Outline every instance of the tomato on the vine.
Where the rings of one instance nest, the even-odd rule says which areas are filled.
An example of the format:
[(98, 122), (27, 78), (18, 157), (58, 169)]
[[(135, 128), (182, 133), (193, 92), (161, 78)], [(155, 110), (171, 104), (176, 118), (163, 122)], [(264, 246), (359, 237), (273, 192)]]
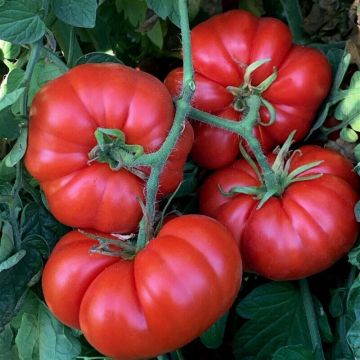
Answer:
[(242, 272), (241, 258), (236, 244), (231, 234), (223, 225), (211, 218), (201, 215), (187, 215), (175, 218), (166, 223), (157, 236), (131, 260), (100, 254), (90, 254), (89, 250), (99, 243), (76, 231), (69, 232), (58, 242), (45, 267), (42, 282), (45, 299), (50, 309), (59, 320), (72, 327), (80, 328), (89, 342), (100, 352), (118, 359), (135, 359), (152, 357), (180, 347), (197, 337), (222, 315), (231, 305), (240, 287)]
[[(329, 91), (331, 83), (331, 68), (325, 56), (315, 49), (292, 44), (290, 29), (280, 20), (273, 18), (258, 18), (248, 12), (240, 10), (234, 10), (216, 16), (194, 27), (191, 34), (192, 48), (192, 55), (195, 72), (196, 90), (192, 103), (195, 108), (238, 122), (242, 115), (242, 101), (251, 94), (257, 94), (273, 105), (276, 112), (275, 122), (270, 125), (269, 111), (263, 106), (260, 111), (261, 122), (254, 129), (255, 134), (266, 152), (283, 143), (292, 131), (296, 130), (295, 140), (303, 139), (307, 134), (319, 106)], [(194, 122), (195, 140), (192, 151), (192, 157), (200, 165), (209, 168), (219, 168), (229, 164), (239, 155), (239, 136), (201, 123)], [(170, 73), (165, 80), (165, 84), (175, 98), (181, 89), (183, 69), (178, 67)], [(263, 59), (271, 59), (252, 72), (249, 79), (245, 81), (244, 74), (249, 65)], [(265, 87), (259, 84), (277, 71), (276, 79)]]
[[(126, 157), (131, 149), (142, 149), (145, 154), (158, 150), (164, 141), (172, 125), (174, 113), (171, 97), (163, 84), (151, 75), (117, 64), (85, 64), (74, 68), (62, 76), (50, 82), (39, 91), (33, 101), (30, 112), (29, 137), (25, 163), (28, 170), (39, 182), (45, 193), (51, 211), (60, 222), (75, 227), (90, 228), (105, 232), (135, 232), (142, 214), (139, 202), (144, 200), (144, 182), (139, 173), (146, 177), (149, 173), (149, 168), (140, 167), (135, 169), (125, 166), (121, 167), (123, 158), (116, 153), (111, 154), (118, 161), (119, 169), (113, 170), (107, 165), (89, 157), (97, 144), (94, 133), (97, 128), (121, 130), (124, 137), (124, 148), (122, 154)], [(193, 131), (188, 122), (160, 177), (160, 185), (159, 196), (163, 196), (175, 190), (183, 176), (183, 167), (193, 142)]]
[[(289, 185), (277, 196), (272, 196), (259, 208), (259, 200), (252, 195), (236, 194), (236, 189), (244, 186), (256, 187), (260, 185), (258, 176), (252, 167), (243, 159), (237, 161), (230, 166), (219, 170), (207, 178), (200, 191), (200, 206), (201, 212), (217, 219), (231, 231), (239, 245), (245, 268), (275, 280), (287, 280), (303, 278), (324, 270), (333, 264), (349, 251), (356, 240), (359, 229), (354, 213), (354, 207), (359, 198), (358, 191), (359, 179), (353, 171), (351, 162), (336, 152), (316, 146), (308, 145), (296, 150), (290, 159), (289, 173), (307, 164), (319, 161), (324, 161), (304, 172), (296, 174)], [(234, 196), (225, 196), (224, 192), (230, 192)], [(269, 158), (270, 162), (274, 161), (273, 153)]]

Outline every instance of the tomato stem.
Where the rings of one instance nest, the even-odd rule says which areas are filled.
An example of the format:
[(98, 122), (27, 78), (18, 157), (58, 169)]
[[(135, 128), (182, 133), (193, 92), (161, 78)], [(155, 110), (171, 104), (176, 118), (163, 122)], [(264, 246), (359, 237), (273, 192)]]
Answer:
[(302, 299), (307, 321), (309, 331), (313, 348), (313, 352), (315, 356), (316, 360), (325, 360), (319, 330), (312, 297), (309, 287), (307, 279), (303, 279), (299, 281)]
[(230, 121), (226, 119), (216, 116), (207, 113), (193, 108), (191, 108), (189, 115), (191, 118), (205, 123), (209, 125), (215, 126), (231, 132), (237, 133), (239, 135), (245, 140), (255, 157), (262, 171), (263, 180), (267, 190), (270, 192), (276, 191), (279, 187), (276, 176), (262, 150), (259, 142), (253, 134), (253, 128), (257, 122), (260, 107), (262, 102), (259, 96), (255, 95), (251, 95), (245, 100), (248, 111), (244, 118), (239, 122)]
[(146, 187), (146, 213), (143, 217), (140, 223), (139, 232), (136, 247), (139, 250), (144, 247), (152, 235), (148, 233), (147, 229), (154, 228), (155, 217), (156, 197), (158, 191), (160, 175), (167, 160), (178, 140), (185, 125), (185, 120), (191, 108), (190, 103), (195, 90), (194, 73), (192, 62), (191, 51), (190, 29), (189, 25), (187, 5), (186, 0), (179, 0), (179, 7), (181, 31), (184, 59), (183, 89), (177, 103), (175, 116), (173, 124), (167, 137), (159, 150), (151, 155), (152, 162), (150, 175)]

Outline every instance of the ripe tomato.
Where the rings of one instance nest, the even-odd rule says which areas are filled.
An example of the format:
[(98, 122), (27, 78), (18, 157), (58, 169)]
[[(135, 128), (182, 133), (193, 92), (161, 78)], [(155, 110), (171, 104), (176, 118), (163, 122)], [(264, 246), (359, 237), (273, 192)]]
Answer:
[[(243, 84), (245, 68), (258, 60), (270, 58), (272, 60), (258, 68), (251, 76), (251, 86), (257, 86), (270, 75), (275, 67), (278, 72), (277, 79), (260, 95), (273, 105), (276, 111), (276, 122), (269, 126), (256, 125), (254, 132), (266, 152), (278, 145), (284, 143), (291, 132), (296, 129), (295, 140), (303, 139), (308, 131), (320, 104), (328, 93), (331, 83), (331, 68), (325, 57), (318, 50), (292, 44), (291, 34), (288, 27), (276, 18), (258, 18), (248, 12), (240, 10), (234, 10), (213, 17), (193, 28), (191, 35), (193, 60), (195, 72), (196, 89), (193, 100), (193, 107), (238, 122), (243, 114), (234, 109), (234, 95), (227, 90), (227, 86), (239, 87)], [(239, 137), (226, 131), (194, 122), (195, 140), (192, 152), (193, 159), (202, 166), (209, 168), (219, 168), (231, 163), (239, 155)], [(181, 88), (182, 76), (182, 68), (177, 68), (170, 73), (164, 81), (173, 96), (177, 96)], [(269, 113), (263, 106), (259, 112), (263, 123), (269, 123)], [(248, 94), (257, 90), (247, 88)]]
[[(252, 196), (241, 194), (231, 197), (226, 197), (220, 193), (219, 186), (226, 192), (237, 186), (259, 186), (259, 180), (250, 165), (243, 159), (237, 161), (233, 164), (212, 174), (205, 182), (200, 191), (200, 206), (201, 212), (217, 219), (230, 229), (239, 245), (245, 267), (268, 278), (276, 280), (287, 280), (303, 278), (324, 270), (330, 266), (348, 252), (356, 240), (359, 228), (354, 215), (354, 207), (359, 198), (358, 193), (358, 178), (352, 170), (352, 164), (345, 158), (333, 151), (310, 145), (301, 148), (293, 154), (290, 171), (308, 163), (324, 160), (321, 164), (297, 176), (297, 178), (311, 174), (323, 173), (322, 176), (312, 180), (294, 182), (288, 186), (280, 196), (271, 198), (258, 210), (259, 201)], [(274, 161), (274, 156), (270, 156), (270, 160)]]
[(70, 232), (59, 241), (45, 266), (42, 282), (45, 299), (50, 309), (59, 320), (70, 326), (80, 328), (89, 342), (99, 351), (117, 359), (130, 359), (149, 358), (180, 347), (197, 337), (222, 315), (231, 305), (240, 287), (242, 271), (241, 260), (237, 246), (229, 231), (214, 219), (200, 215), (188, 215), (175, 218), (166, 223), (157, 236), (132, 260), (124, 260), (120, 258), (98, 254), (89, 254), (89, 249), (98, 243), (75, 231)]
[[(74, 68), (67, 73), (44, 86), (35, 97), (30, 112), (29, 139), (25, 162), (28, 170), (39, 182), (45, 193), (51, 211), (60, 222), (74, 227), (91, 228), (105, 232), (130, 232), (135, 231), (142, 214), (138, 199), (144, 200), (144, 181), (124, 168), (114, 171), (106, 164), (95, 161), (90, 164), (88, 154), (96, 144), (94, 132), (98, 127), (123, 130), (127, 144), (141, 145), (146, 153), (156, 151), (164, 141), (172, 124), (174, 112), (171, 97), (162, 83), (151, 75), (117, 64), (86, 64)], [(183, 167), (193, 141), (193, 133), (190, 125), (186, 124), (183, 134), (165, 166), (160, 179), (160, 192), (162, 196), (168, 194), (176, 188), (183, 176)], [(146, 175), (150, 169), (141, 169)]]

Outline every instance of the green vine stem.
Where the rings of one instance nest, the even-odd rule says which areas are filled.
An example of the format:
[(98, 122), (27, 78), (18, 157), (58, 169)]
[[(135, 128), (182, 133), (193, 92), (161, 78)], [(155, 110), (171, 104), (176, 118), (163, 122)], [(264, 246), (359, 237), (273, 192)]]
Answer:
[(30, 55), (23, 79), (19, 87), (25, 86), (25, 90), (22, 95), (21, 99), (20, 108), (20, 115), (26, 117), (27, 115), (27, 110), (28, 94), (29, 90), (30, 82), (34, 69), (39, 57), (41, 48), (42, 48), (42, 39), (39, 40), (31, 45)]
[(189, 115), (190, 118), (206, 123), (206, 124), (218, 127), (222, 129), (236, 133), (242, 137), (247, 143), (262, 170), (263, 179), (267, 190), (269, 193), (275, 193), (278, 187), (278, 183), (275, 174), (267, 160), (267, 159), (262, 150), (259, 142), (253, 134), (253, 128), (258, 120), (260, 105), (261, 107), (261, 100), (259, 96), (255, 95), (250, 95), (246, 100), (246, 106), (248, 110), (244, 118), (239, 122), (230, 121), (193, 108), (191, 108)]
[(314, 305), (311, 293), (309, 287), (307, 279), (303, 279), (299, 281), (302, 299), (307, 321), (309, 331), (311, 339), (313, 350), (314, 355), (316, 360), (325, 360), (325, 356), (324, 356), (320, 334), (319, 332), (317, 320), (314, 308)]
[(75, 33), (75, 28), (72, 26), (70, 30), (69, 48), (67, 63), (70, 68), (74, 65), (74, 47), (76, 34)]
[[(14, 237), (14, 243), (16, 251), (19, 251), (21, 248), (21, 235), (19, 225), (17, 219), (16, 199), (22, 187), (23, 181), (23, 166), (20, 161), (16, 166), (16, 180), (11, 192), (12, 201), (8, 202), (10, 219), (10, 224), (12, 228)], [(23, 117), (27, 117), (28, 111), (27, 107), (29, 90), (31, 78), (36, 64), (38, 60), (42, 46), (42, 38), (40, 40), (31, 45), (29, 60), (25, 72), (24, 77), (19, 87), (24, 86), (25, 88), (20, 101), (20, 115)], [(21, 131), (28, 131), (24, 127)]]
[(183, 87), (181, 95), (177, 103), (175, 118), (171, 129), (167, 137), (159, 150), (149, 155), (147, 159), (151, 159), (151, 172), (146, 187), (146, 203), (145, 214), (140, 223), (139, 232), (136, 247), (138, 250), (144, 247), (152, 234), (148, 230), (153, 228), (155, 216), (155, 211), (156, 197), (159, 186), (159, 178), (163, 168), (170, 154), (178, 140), (184, 127), (185, 119), (191, 109), (190, 102), (195, 90), (194, 75), (191, 54), (191, 49), (190, 32), (186, 0), (179, 0), (179, 7), (181, 32), (184, 56), (184, 70)]

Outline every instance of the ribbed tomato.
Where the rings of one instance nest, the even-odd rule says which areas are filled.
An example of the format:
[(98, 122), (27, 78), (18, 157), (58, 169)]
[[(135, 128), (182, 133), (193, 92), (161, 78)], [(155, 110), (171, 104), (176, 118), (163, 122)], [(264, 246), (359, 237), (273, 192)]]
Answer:
[[(330, 266), (348, 252), (356, 240), (359, 228), (354, 215), (354, 205), (359, 200), (358, 189), (358, 177), (352, 170), (352, 163), (336, 152), (311, 145), (300, 148), (293, 155), (289, 172), (306, 164), (322, 160), (322, 163), (305, 172), (297, 175), (294, 182), (289, 185), (280, 196), (273, 196), (258, 210), (259, 200), (250, 195), (238, 194), (228, 198), (219, 191), (219, 186), (226, 192), (240, 186), (259, 186), (260, 182), (252, 167), (243, 159), (237, 161), (233, 164), (212, 174), (205, 182), (200, 191), (200, 206), (201, 212), (217, 219), (231, 231), (239, 245), (245, 268), (275, 280), (286, 280), (303, 278), (324, 270)], [(301, 177), (311, 174), (324, 174), (320, 177), (310, 180), (301, 181)], [(270, 156), (270, 160), (274, 161), (274, 156)]]
[(149, 358), (180, 347), (197, 337), (222, 315), (231, 305), (240, 287), (242, 271), (241, 260), (237, 245), (229, 231), (222, 225), (213, 219), (200, 215), (188, 215), (175, 218), (166, 223), (157, 236), (131, 260), (126, 260), (116, 257), (89, 253), (89, 249), (98, 243), (75, 231), (70, 232), (59, 241), (45, 266), (42, 282), (45, 299), (50, 309), (59, 320), (70, 326), (80, 328), (89, 342), (99, 351), (116, 359), (138, 359)]
[[(238, 122), (242, 115), (240, 111), (236, 111), (235, 103), (252, 93), (256, 93), (272, 104), (276, 112), (276, 120), (271, 126), (257, 125), (254, 131), (264, 150), (269, 151), (277, 145), (284, 143), (291, 132), (296, 129), (295, 140), (303, 139), (307, 133), (319, 106), (327, 94), (331, 84), (331, 68), (326, 58), (318, 50), (292, 44), (292, 38), (288, 27), (276, 18), (258, 18), (248, 12), (240, 10), (234, 10), (216, 16), (194, 27), (191, 34), (193, 63), (195, 71), (196, 89), (192, 104), (196, 108)], [(239, 137), (220, 129), (194, 122), (195, 140), (192, 152), (193, 159), (202, 166), (209, 168), (217, 168), (230, 164), (239, 155)], [(170, 73), (165, 80), (165, 84), (175, 98), (181, 89), (182, 75), (182, 68), (177, 68)], [(240, 89), (244, 82), (245, 69), (251, 64), (262, 59), (272, 59), (251, 73), (250, 83), (244, 89)], [(256, 88), (259, 84), (272, 74), (275, 68), (277, 72), (277, 78), (265, 91)], [(263, 106), (260, 111), (262, 123), (269, 123), (269, 113)], [(239, 92), (235, 97), (229, 86), (238, 88)]]
[[(44, 86), (35, 97), (30, 110), (29, 138), (25, 162), (27, 169), (39, 182), (45, 193), (51, 211), (60, 222), (75, 227), (90, 228), (105, 232), (134, 232), (142, 215), (139, 200), (144, 200), (144, 181), (124, 167), (117, 171), (111, 170), (108, 165), (97, 161), (89, 162), (89, 152), (97, 145), (94, 133), (97, 128), (118, 129), (124, 133), (126, 144), (142, 146), (145, 153), (156, 151), (164, 141), (172, 125), (174, 112), (171, 97), (163, 84), (151, 75), (117, 64), (86, 64), (74, 68), (67, 73)], [(193, 142), (193, 133), (190, 125), (187, 124), (162, 173), (160, 180), (160, 196), (166, 195), (175, 189), (183, 177), (183, 167)], [(146, 176), (150, 170), (141, 168)]]

